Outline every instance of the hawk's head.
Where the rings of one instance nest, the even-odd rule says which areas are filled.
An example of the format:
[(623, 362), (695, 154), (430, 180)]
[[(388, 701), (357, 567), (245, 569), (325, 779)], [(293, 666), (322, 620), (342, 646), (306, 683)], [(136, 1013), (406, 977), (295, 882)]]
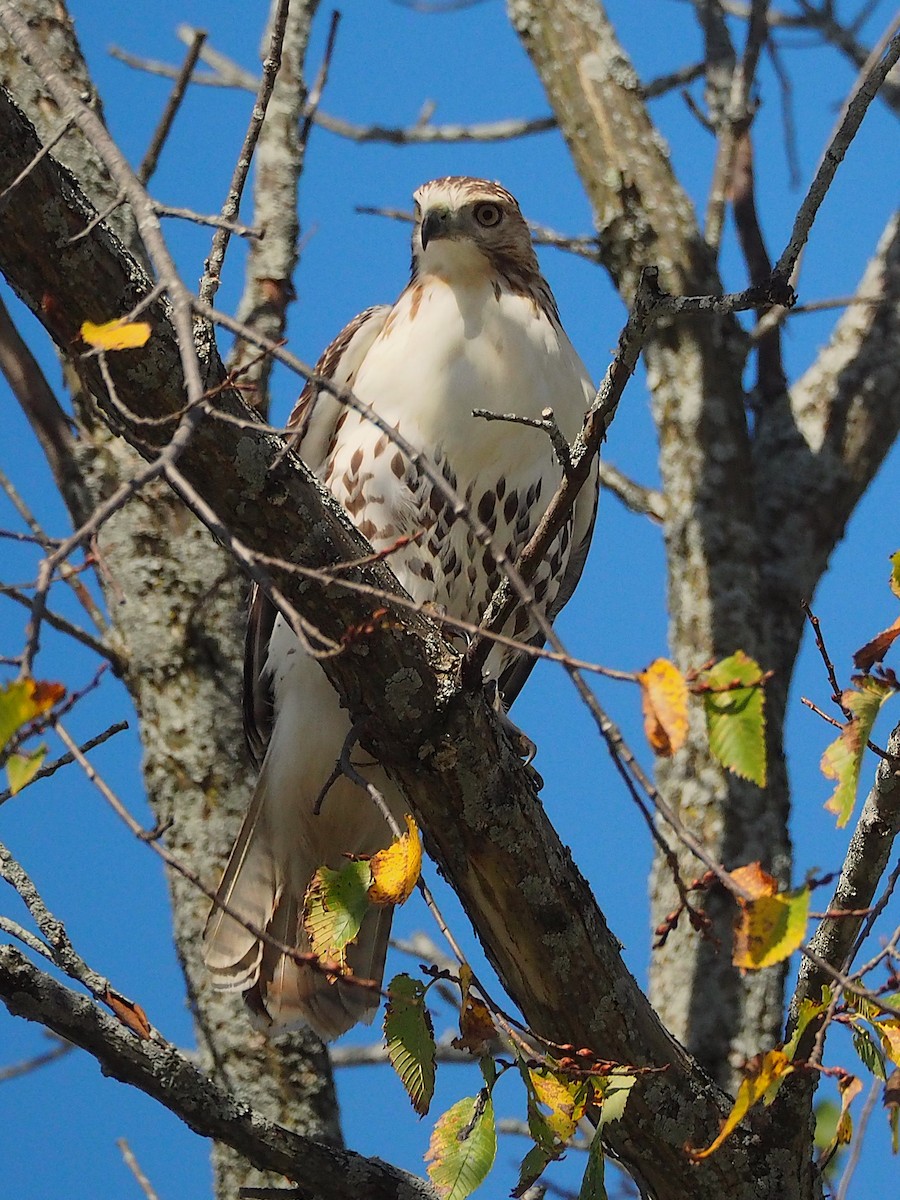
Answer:
[(493, 269), (507, 275), (511, 270), (518, 276), (538, 275), (539, 270), (528, 229), (515, 198), (497, 183), (466, 177), (448, 177), (427, 182), (415, 192), (415, 227), (413, 235), (413, 276), (426, 272), (446, 276), (480, 274)]

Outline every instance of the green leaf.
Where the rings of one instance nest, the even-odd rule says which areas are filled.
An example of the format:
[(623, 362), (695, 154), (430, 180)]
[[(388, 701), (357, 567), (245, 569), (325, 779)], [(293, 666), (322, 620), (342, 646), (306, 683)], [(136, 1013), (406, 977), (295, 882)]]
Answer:
[(426, 1160), (431, 1181), (442, 1200), (465, 1200), (484, 1180), (492, 1167), (496, 1153), (497, 1144), (493, 1105), (490, 1095), (483, 1089), (478, 1095), (460, 1100), (439, 1119), (432, 1134)]
[(706, 691), (703, 695), (711, 752), (724, 767), (763, 788), (766, 782), (765, 717), (765, 697), (762, 682), (763, 673), (757, 663), (740, 650), (703, 673), (702, 682), (713, 688), (727, 688), (735, 682), (758, 685), (720, 691)]
[(798, 1049), (800, 1041), (806, 1029), (812, 1020), (823, 1014), (826, 1010), (830, 1001), (831, 994), (830, 989), (825, 989), (827, 995), (823, 994), (823, 1002), (817, 1003), (808, 998), (801, 999), (796, 1025), (791, 1038), (784, 1047), (784, 1051), (788, 1058), (793, 1061)]
[(432, 1021), (425, 1002), (426, 989), (423, 983), (405, 974), (398, 974), (389, 984), (387, 1005), (384, 1020), (384, 1031), (388, 1056), (416, 1111), (421, 1117), (427, 1113), (433, 1096), (435, 1083), (435, 1044)]
[(511, 1194), (515, 1199), (523, 1195), (539, 1178), (546, 1168), (558, 1155), (550, 1154), (539, 1145), (534, 1145), (527, 1153), (520, 1166), (518, 1181)]
[(632, 1088), (636, 1082), (636, 1076), (626, 1073), (620, 1074), (612, 1073), (604, 1078), (598, 1077), (593, 1080), (595, 1101), (601, 1104), (600, 1116), (596, 1127), (598, 1131), (614, 1121), (622, 1118)]
[(6, 764), (6, 768), (10, 792), (15, 795), (32, 780), (40, 768), (48, 752), (48, 747), (44, 743), (31, 753), (15, 753), (10, 756)]
[(847, 824), (854, 808), (863, 756), (869, 736), (881, 706), (895, 691), (889, 684), (874, 677), (866, 675), (853, 677), (856, 687), (843, 691), (842, 704), (854, 715), (843, 728), (838, 738), (827, 747), (822, 757), (820, 767), (825, 776), (838, 782), (835, 790), (824, 806), (827, 810), (837, 815), (837, 826), (842, 827)]
[(604, 1157), (600, 1135), (595, 1133), (589, 1150), (587, 1164), (578, 1196), (578, 1200), (607, 1200), (604, 1177)]
[(371, 883), (371, 871), (367, 862), (350, 862), (338, 872), (322, 866), (314, 876), (307, 891), (304, 908), (304, 926), (309, 936), (312, 951), (321, 959), (342, 961), (344, 948), (356, 938), (362, 921), (369, 909), (367, 890)]
[(882, 1080), (886, 1079), (885, 1057), (881, 1049), (868, 1029), (854, 1025), (851, 1030), (853, 1046), (862, 1064), (874, 1075)]
[(830, 1146), (836, 1137), (840, 1116), (840, 1106), (830, 1099), (824, 1099), (816, 1103), (814, 1109), (815, 1123), (814, 1146), (820, 1151)]
[(900, 599), (900, 550), (890, 556), (891, 568), (892, 566), (890, 581), (891, 590)]

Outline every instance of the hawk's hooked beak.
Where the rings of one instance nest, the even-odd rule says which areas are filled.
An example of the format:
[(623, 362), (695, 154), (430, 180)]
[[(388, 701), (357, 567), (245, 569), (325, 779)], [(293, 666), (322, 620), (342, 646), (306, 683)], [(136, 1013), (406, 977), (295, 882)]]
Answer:
[(424, 217), (421, 226), (421, 240), (423, 251), (430, 241), (451, 236), (451, 232), (453, 221), (453, 215), (448, 208), (435, 208), (428, 211)]

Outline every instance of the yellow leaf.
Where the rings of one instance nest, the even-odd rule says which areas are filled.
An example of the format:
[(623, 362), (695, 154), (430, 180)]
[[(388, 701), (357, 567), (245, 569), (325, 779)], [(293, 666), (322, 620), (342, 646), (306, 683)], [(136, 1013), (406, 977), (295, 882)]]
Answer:
[(751, 863), (730, 873), (735, 882), (751, 895), (751, 899), (738, 898), (739, 912), (735, 927), (733, 963), (743, 970), (755, 970), (770, 966), (790, 956), (801, 944), (805, 932), (809, 903), (809, 890), (805, 887), (792, 891), (778, 893), (777, 881), (760, 867), (760, 863)]
[(871, 676), (856, 676), (853, 681), (859, 686), (843, 691), (842, 703), (853, 715), (837, 739), (824, 750), (820, 766), (824, 776), (837, 781), (837, 787), (825, 805), (826, 810), (836, 814), (838, 828), (846, 825), (853, 811), (864, 750), (877, 715), (882, 705), (895, 691), (889, 684)]
[(592, 1090), (585, 1081), (569, 1079), (546, 1068), (528, 1069), (529, 1081), (538, 1102), (550, 1110), (549, 1115), (544, 1117), (545, 1123), (555, 1136), (564, 1142), (573, 1136), (578, 1123), (583, 1116)]
[(839, 1078), (838, 1085), (841, 1098), (841, 1109), (833, 1137), (828, 1145), (824, 1148), (821, 1158), (827, 1163), (838, 1146), (849, 1144), (852, 1139), (853, 1131), (853, 1123), (849, 1111), (850, 1105), (862, 1089), (862, 1082), (855, 1076), (847, 1074)]
[(880, 1038), (886, 1057), (892, 1062), (895, 1067), (900, 1067), (900, 1018), (891, 1018), (873, 1022), (873, 1026)]
[(14, 795), (20, 791), (34, 778), (41, 766), (49, 750), (46, 745), (41, 745), (31, 753), (15, 753), (10, 756), (6, 764), (6, 768), (10, 792)]
[(369, 864), (372, 874), (372, 881), (367, 895), (371, 903), (382, 906), (403, 904), (409, 898), (419, 879), (422, 865), (422, 848), (417, 826), (413, 818), (406, 814), (407, 832), (385, 849), (378, 852), (371, 858)]
[(734, 1130), (752, 1106), (761, 1100), (768, 1104), (773, 1100), (782, 1080), (794, 1070), (783, 1050), (772, 1050), (754, 1060), (756, 1069), (742, 1081), (733, 1107), (718, 1135), (708, 1148), (699, 1150), (686, 1145), (685, 1150), (694, 1161), (699, 1161), (713, 1154)]
[(0, 689), (0, 751), (5, 747), (16, 732), (29, 722), (49, 711), (65, 694), (65, 689), (61, 684), (37, 681), (31, 678), (25, 678), (14, 681)]
[(807, 998), (801, 1000), (795, 1027), (791, 1038), (784, 1048), (786, 1055), (793, 1061), (798, 1049), (800, 1041), (810, 1022), (823, 1014), (826, 1010), (830, 1001), (830, 989), (825, 988), (823, 994), (823, 1002), (817, 1003)]
[(664, 758), (675, 754), (685, 742), (688, 729), (688, 688), (685, 680), (674, 664), (660, 657), (637, 676), (640, 684), (645, 733), (653, 751)]
[(151, 334), (151, 328), (148, 323), (139, 321), (131, 322), (120, 320), (112, 320), (99, 325), (89, 321), (83, 322), (80, 331), (83, 340), (94, 348), (106, 351), (118, 351), (139, 348), (145, 345)]

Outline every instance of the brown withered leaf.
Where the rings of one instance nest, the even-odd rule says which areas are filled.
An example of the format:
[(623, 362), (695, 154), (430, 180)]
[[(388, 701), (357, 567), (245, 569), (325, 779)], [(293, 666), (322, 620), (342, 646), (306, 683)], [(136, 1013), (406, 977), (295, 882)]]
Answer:
[(473, 973), (468, 964), (462, 963), (459, 970), (459, 982), (461, 991), (460, 1026), (460, 1037), (452, 1040), (452, 1045), (458, 1049), (464, 1049), (477, 1056), (486, 1054), (496, 1037), (496, 1030), (490, 1012), (485, 1003), (471, 992)]
[(106, 993), (102, 998), (103, 1002), (108, 1006), (122, 1023), (143, 1040), (149, 1039), (151, 1035), (151, 1027), (148, 1019), (142, 1007), (135, 1002), (129, 1000), (107, 987)]
[(452, 1045), (458, 1049), (464, 1049), (477, 1056), (487, 1054), (497, 1035), (491, 1014), (486, 1004), (479, 998), (468, 994), (460, 1013), (460, 1037), (452, 1039)]
[(893, 624), (878, 634), (854, 653), (853, 658), (854, 664), (857, 669), (867, 672), (877, 663), (882, 662), (889, 648), (900, 635), (900, 618), (897, 618)]

